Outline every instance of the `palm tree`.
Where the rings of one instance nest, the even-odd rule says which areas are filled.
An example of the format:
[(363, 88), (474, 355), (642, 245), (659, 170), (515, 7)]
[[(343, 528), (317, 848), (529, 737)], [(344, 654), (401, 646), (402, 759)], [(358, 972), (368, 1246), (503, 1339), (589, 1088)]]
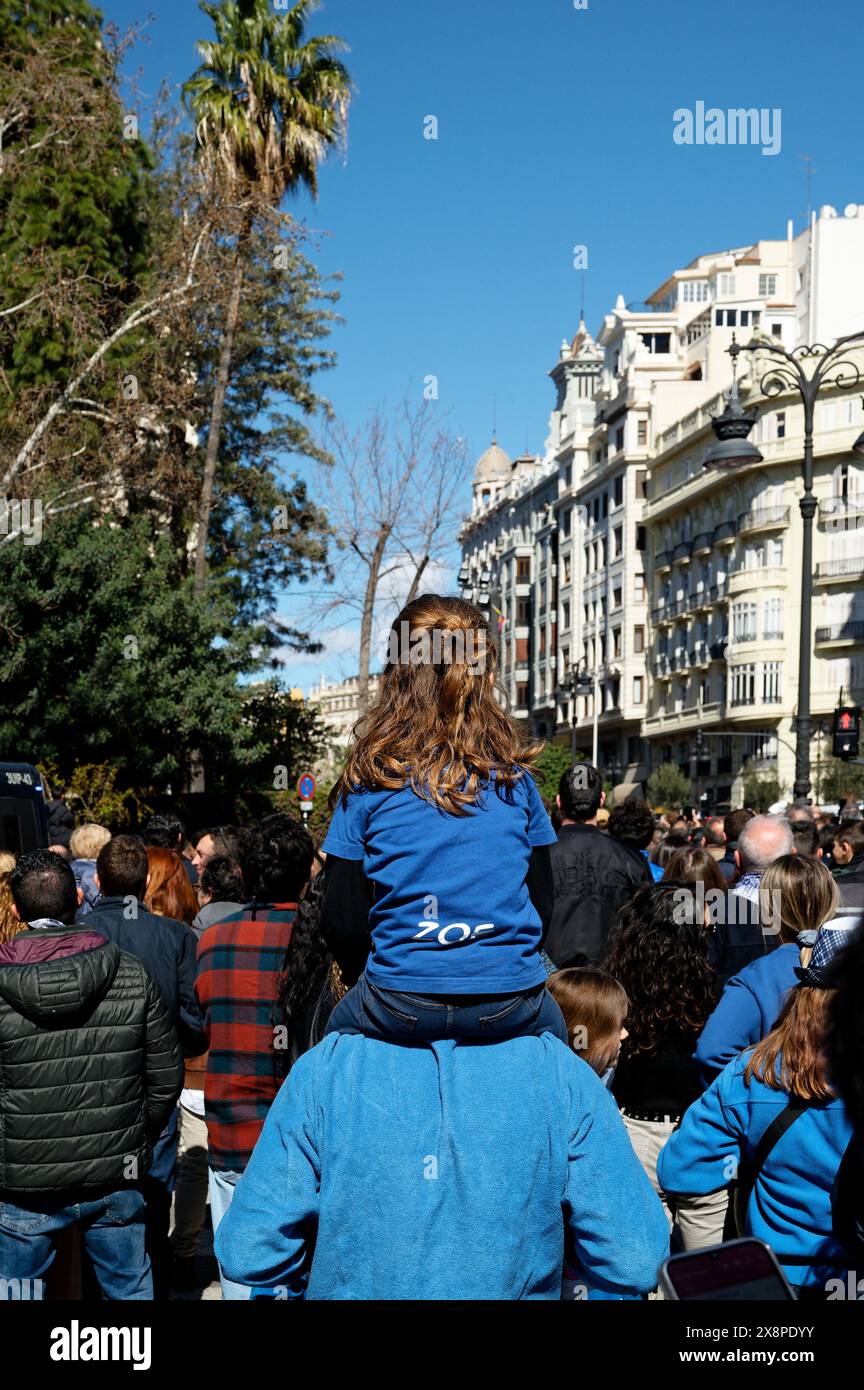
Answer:
[(272, 0), (224, 0), (217, 4), (201, 2), (200, 8), (213, 20), (217, 39), (198, 43), (201, 64), (183, 88), (184, 99), (195, 120), (199, 160), (212, 189), (221, 188), (244, 209), (236, 245), (225, 323), (221, 339), (197, 517), (194, 584), (201, 593), (206, 577), (208, 534), (223, 417), (242, 296), (245, 248), (253, 226), (256, 204), (277, 208), (287, 193), (303, 187), (316, 197), (318, 167), (343, 133), (352, 86), (347, 70), (335, 55), (347, 46), (336, 36), (305, 37), (308, 18), (318, 8), (319, 0), (299, 0), (284, 15), (273, 11)]

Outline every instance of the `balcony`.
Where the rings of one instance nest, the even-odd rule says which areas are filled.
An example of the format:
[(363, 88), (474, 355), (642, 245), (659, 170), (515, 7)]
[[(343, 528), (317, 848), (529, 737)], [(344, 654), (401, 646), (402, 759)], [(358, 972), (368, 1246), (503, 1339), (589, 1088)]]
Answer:
[(668, 679), (671, 673), (669, 658), (665, 655), (658, 655), (654, 661), (654, 673), (656, 678), (661, 679)]
[(672, 552), (663, 550), (657, 553), (655, 557), (655, 568), (658, 572), (667, 571), (671, 568), (672, 560)]
[(744, 534), (783, 528), (789, 525), (790, 513), (790, 508), (782, 506), (772, 506), (770, 507), (756, 508), (749, 512), (741, 514), (738, 519), (738, 534)]
[(856, 517), (864, 515), (864, 493), (853, 493), (846, 496), (838, 495), (829, 497), (819, 503), (819, 514), (820, 518), (830, 517), (835, 518), (848, 517)]
[(673, 563), (689, 564), (691, 559), (691, 543), (689, 541), (680, 543), (674, 547), (672, 554)]
[(859, 578), (864, 576), (864, 555), (818, 563), (814, 572), (814, 582), (828, 584), (841, 582), (848, 578)]
[(864, 621), (856, 621), (850, 620), (840, 624), (816, 628), (814, 641), (817, 646), (834, 645), (850, 645), (855, 643), (864, 642)]
[[(757, 590), (767, 587), (786, 587), (788, 580), (788, 572), (785, 566), (754, 566), (741, 566), (729, 575), (729, 590), (732, 595), (751, 590)], [(861, 566), (864, 567), (864, 559)]]
[(727, 586), (728, 588), (728, 582), (725, 578), (711, 587), (708, 592), (709, 602), (713, 603), (726, 601), (728, 598)]
[(691, 603), (693, 608), (698, 611), (710, 608), (712, 601), (710, 588), (705, 587), (696, 591), (691, 597)]
[(710, 553), (713, 545), (713, 536), (711, 532), (703, 532), (696, 536), (692, 546), (694, 555), (701, 555)]
[(708, 665), (710, 661), (710, 649), (709, 644), (700, 638), (696, 643), (690, 654), (691, 664), (704, 667)]
[(713, 535), (713, 543), (719, 545), (730, 545), (734, 544), (736, 537), (736, 522), (728, 521), (719, 524), (714, 530)]

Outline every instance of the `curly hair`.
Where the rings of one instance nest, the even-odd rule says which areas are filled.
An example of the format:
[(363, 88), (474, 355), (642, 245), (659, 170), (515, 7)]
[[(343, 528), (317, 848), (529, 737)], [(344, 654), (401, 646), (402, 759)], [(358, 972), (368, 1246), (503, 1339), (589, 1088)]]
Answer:
[(698, 1036), (716, 1002), (715, 975), (708, 962), (709, 937), (702, 922), (681, 909), (682, 892), (692, 898), (692, 884), (672, 881), (641, 888), (619, 911), (619, 919), (604, 967), (626, 991), (630, 1001), (627, 1027), (630, 1035), (623, 1046), (624, 1055), (655, 1054), (667, 1037)]
[[(511, 789), (535, 763), (541, 744), (525, 742), (522, 732), (496, 698), (497, 648), (483, 613), (463, 600), (426, 594), (406, 605), (395, 620), (390, 635), (390, 656), (381, 679), (378, 700), (354, 726), (354, 742), (341, 775), (330, 795), (331, 808), (355, 789), (398, 789), (408, 784), (416, 794), (457, 817), (467, 815), (494, 773), (497, 790)], [(399, 651), (408, 635), (411, 643), (410, 652)]]
[(632, 798), (615, 807), (611, 812), (607, 826), (608, 834), (614, 838), (632, 843), (639, 849), (648, 848), (657, 829), (654, 814), (646, 801)]

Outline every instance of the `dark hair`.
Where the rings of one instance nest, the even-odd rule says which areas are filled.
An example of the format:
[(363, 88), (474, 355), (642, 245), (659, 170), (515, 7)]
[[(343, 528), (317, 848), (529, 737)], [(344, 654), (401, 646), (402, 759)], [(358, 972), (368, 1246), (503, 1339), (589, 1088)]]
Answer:
[(244, 838), (241, 863), (248, 896), (259, 902), (298, 902), (303, 888), (309, 878), (314, 848), (311, 837), (302, 823), (285, 814), (277, 813), (267, 817)]
[(820, 833), (812, 820), (797, 820), (790, 823), (792, 828), (794, 848), (799, 855), (811, 858), (815, 857), (820, 844)]
[(702, 921), (684, 920), (695, 915), (681, 911), (681, 893), (693, 894), (691, 884), (671, 882), (641, 888), (621, 910), (604, 967), (627, 992), (630, 1002), (627, 1025), (630, 1035), (624, 1045), (625, 1055), (655, 1054), (668, 1036), (697, 1039), (715, 1004), (715, 975), (708, 962), (709, 935)]
[(299, 1022), (307, 1006), (323, 989), (328, 979), (333, 959), (321, 933), (320, 927), (324, 888), (323, 871), (316, 876), (299, 905), (277, 986), (276, 1023)]
[(671, 880), (687, 882), (702, 882), (707, 890), (724, 890), (725, 882), (715, 860), (705, 848), (689, 845), (675, 850), (665, 867), (664, 881)]
[(842, 824), (834, 830), (833, 839), (835, 843), (841, 843), (851, 847), (855, 856), (864, 852), (864, 822), (855, 822)]
[(68, 863), (59, 855), (49, 850), (39, 849), (22, 853), (9, 877), (9, 885), (13, 900), (22, 920), (28, 922), (44, 918), (54, 918), (66, 924), (73, 923), (78, 908), (77, 887), (74, 874)]
[(146, 849), (139, 836), (121, 835), (112, 838), (100, 851), (96, 863), (96, 872), (103, 897), (120, 896), (133, 896), (142, 900), (146, 889), (148, 871), (148, 861)]
[(143, 838), (146, 846), (176, 851), (185, 837), (185, 827), (183, 823), (176, 815), (169, 813), (153, 815), (145, 824), (143, 828)]
[(726, 814), (724, 818), (724, 830), (727, 841), (737, 842), (744, 827), (748, 821), (754, 817), (755, 812), (747, 808), (739, 808)]
[(200, 886), (209, 895), (212, 902), (245, 902), (245, 891), (242, 870), (237, 860), (224, 855), (217, 855), (208, 860), (201, 873)]
[(684, 836), (668, 833), (658, 846), (654, 853), (654, 863), (665, 870), (674, 854), (681, 849), (688, 848), (689, 840)]
[(240, 858), (245, 836), (250, 832), (244, 832), (232, 825), (228, 824), (209, 827), (198, 831), (195, 836), (195, 846), (205, 837), (209, 837), (213, 840), (214, 848), (214, 855), (228, 856), (236, 859)]
[(592, 764), (581, 762), (574, 765), (562, 775), (559, 784), (559, 794), (563, 816), (567, 819), (578, 822), (585, 822), (593, 818), (600, 807), (603, 788), (603, 781), (600, 773)]
[(614, 838), (631, 843), (640, 850), (646, 848), (650, 844), (656, 829), (654, 814), (647, 802), (634, 798), (626, 801), (612, 810), (607, 825), (607, 832)]
[(828, 1030), (826, 1043), (832, 1079), (847, 1108), (859, 1145), (864, 1144), (864, 1032), (864, 922), (862, 922), (832, 963), (829, 972), (828, 982), (836, 991), (830, 1004)]

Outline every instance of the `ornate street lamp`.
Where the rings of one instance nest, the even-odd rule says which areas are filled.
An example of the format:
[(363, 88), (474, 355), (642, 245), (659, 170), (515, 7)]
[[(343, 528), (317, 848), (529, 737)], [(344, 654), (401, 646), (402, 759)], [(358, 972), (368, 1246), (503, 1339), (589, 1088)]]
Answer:
[[(813, 489), (814, 456), (813, 449), (815, 406), (821, 388), (830, 384), (841, 390), (855, 389), (862, 380), (862, 367), (847, 355), (851, 347), (864, 347), (864, 330), (842, 337), (830, 348), (820, 343), (798, 346), (788, 352), (779, 339), (760, 334), (743, 347), (733, 339), (729, 349), (733, 362), (733, 383), (724, 415), (712, 422), (719, 442), (708, 450), (704, 462), (706, 467), (732, 468), (762, 461), (762, 454), (745, 440), (756, 417), (747, 416), (739, 404), (734, 370), (737, 356), (742, 350), (750, 353), (767, 352), (772, 363), (759, 379), (759, 391), (766, 397), (775, 397), (789, 391), (798, 392), (804, 407), (803, 495), (799, 503), (803, 522), (801, 623), (800, 628), (798, 697), (796, 723), (796, 777), (793, 796), (806, 799), (810, 790), (810, 743), (813, 727), (810, 709), (813, 520), (818, 506)], [(852, 447), (864, 453), (864, 432)]]
[(758, 416), (744, 411), (740, 398), (737, 381), (737, 355), (741, 350), (733, 333), (732, 343), (729, 349), (733, 362), (733, 383), (726, 393), (726, 405), (722, 415), (712, 418), (712, 425), (717, 441), (710, 446), (703, 460), (704, 468), (730, 469), (764, 461), (762, 454), (747, 438)]

